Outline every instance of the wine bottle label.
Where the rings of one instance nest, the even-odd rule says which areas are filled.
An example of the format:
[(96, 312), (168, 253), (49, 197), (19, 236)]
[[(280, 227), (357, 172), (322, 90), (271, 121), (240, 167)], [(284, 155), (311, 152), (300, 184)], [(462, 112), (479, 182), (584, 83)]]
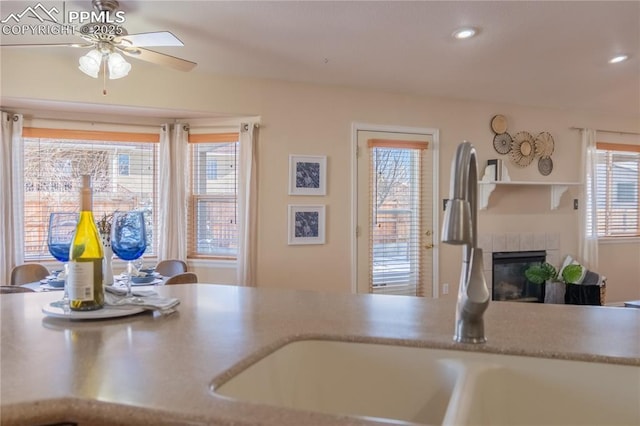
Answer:
[(69, 265), (69, 274), (67, 282), (68, 288), (69, 299), (73, 301), (90, 301), (94, 299), (94, 262), (71, 262)]

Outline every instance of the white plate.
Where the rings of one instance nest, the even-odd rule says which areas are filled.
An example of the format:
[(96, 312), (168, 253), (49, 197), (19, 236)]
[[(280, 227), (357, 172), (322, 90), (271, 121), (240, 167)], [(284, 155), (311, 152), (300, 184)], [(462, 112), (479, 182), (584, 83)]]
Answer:
[[(141, 286), (151, 286), (159, 284), (160, 284), (164, 281), (161, 279), (155, 279), (150, 282), (142, 283), (136, 283), (132, 282), (131, 285), (132, 287)], [(123, 287), (125, 286), (124, 281), (125, 280), (121, 280), (117, 279), (117, 285), (118, 287), (122, 286)]]
[(66, 311), (59, 305), (61, 301), (55, 301), (43, 306), (42, 307), (42, 312), (46, 315), (51, 317), (78, 320), (99, 319), (120, 317), (132, 315), (145, 311), (144, 307), (130, 306), (115, 307), (107, 306), (101, 309), (92, 311)]
[(56, 287), (52, 286), (47, 283), (43, 283), (45, 284), (40, 284), (39, 288), (43, 290), (52, 291), (63, 291), (64, 289), (64, 287)]
[[(134, 283), (132, 280), (132, 286), (150, 286), (160, 284), (163, 282), (162, 276), (154, 274), (155, 279), (149, 282), (143, 283)], [(125, 279), (126, 278), (121, 275), (116, 275), (114, 278), (116, 282), (120, 285), (124, 285), (124, 281)]]

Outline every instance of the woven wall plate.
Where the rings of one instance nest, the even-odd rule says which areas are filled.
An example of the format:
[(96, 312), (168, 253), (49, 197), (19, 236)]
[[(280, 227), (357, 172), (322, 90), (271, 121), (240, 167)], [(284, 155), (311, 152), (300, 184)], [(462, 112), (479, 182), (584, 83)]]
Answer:
[(541, 175), (546, 176), (547, 176), (552, 172), (553, 168), (553, 162), (551, 158), (552, 157), (541, 157), (538, 161), (538, 169)]
[(511, 150), (509, 151), (511, 162), (520, 167), (525, 167), (531, 164), (535, 156), (534, 143), (532, 135), (525, 131), (521, 131), (514, 136), (511, 145)]
[(510, 151), (512, 143), (512, 137), (506, 132), (498, 134), (494, 136), (493, 144), (496, 151), (501, 154), (506, 154)]
[(491, 123), (491, 127), (494, 132), (494, 133), (499, 134), (505, 133), (507, 130), (507, 122), (506, 118), (502, 115), (496, 115), (492, 118)]
[(536, 156), (545, 157), (551, 157), (554, 151), (554, 140), (551, 134), (547, 132), (540, 132), (536, 137), (534, 142), (535, 154)]

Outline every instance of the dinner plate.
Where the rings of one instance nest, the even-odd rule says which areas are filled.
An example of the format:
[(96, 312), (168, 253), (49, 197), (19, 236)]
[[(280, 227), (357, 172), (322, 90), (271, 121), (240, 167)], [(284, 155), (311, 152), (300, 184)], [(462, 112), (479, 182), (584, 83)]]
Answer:
[(43, 283), (45, 284), (40, 284), (39, 288), (42, 290), (53, 291), (60, 291), (64, 290), (64, 286), (62, 287), (54, 287), (47, 283)]
[(149, 282), (136, 283), (132, 281), (131, 283), (132, 287), (139, 286), (150, 286), (160, 284), (164, 281), (160, 279), (157, 278)]
[(64, 287), (64, 280), (58, 280), (42, 279), (44, 280), (40, 280), (40, 285), (42, 288), (53, 289), (63, 289)]
[(61, 306), (59, 301), (55, 301), (42, 306), (42, 312), (46, 315), (51, 317), (75, 320), (83, 320), (100, 319), (122, 317), (136, 314), (145, 311), (144, 307), (132, 306), (122, 306), (120, 307), (106, 306), (101, 309), (92, 311), (73, 311), (69, 310), (65, 311)]

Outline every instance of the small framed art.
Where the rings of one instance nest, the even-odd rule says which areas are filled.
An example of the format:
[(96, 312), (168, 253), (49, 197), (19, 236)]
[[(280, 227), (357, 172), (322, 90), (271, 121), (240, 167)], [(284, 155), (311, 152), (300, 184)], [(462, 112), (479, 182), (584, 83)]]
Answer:
[(315, 156), (289, 155), (289, 195), (326, 195), (326, 165), (327, 161), (326, 156)]
[(288, 205), (288, 245), (314, 244), (325, 244), (325, 205)]

